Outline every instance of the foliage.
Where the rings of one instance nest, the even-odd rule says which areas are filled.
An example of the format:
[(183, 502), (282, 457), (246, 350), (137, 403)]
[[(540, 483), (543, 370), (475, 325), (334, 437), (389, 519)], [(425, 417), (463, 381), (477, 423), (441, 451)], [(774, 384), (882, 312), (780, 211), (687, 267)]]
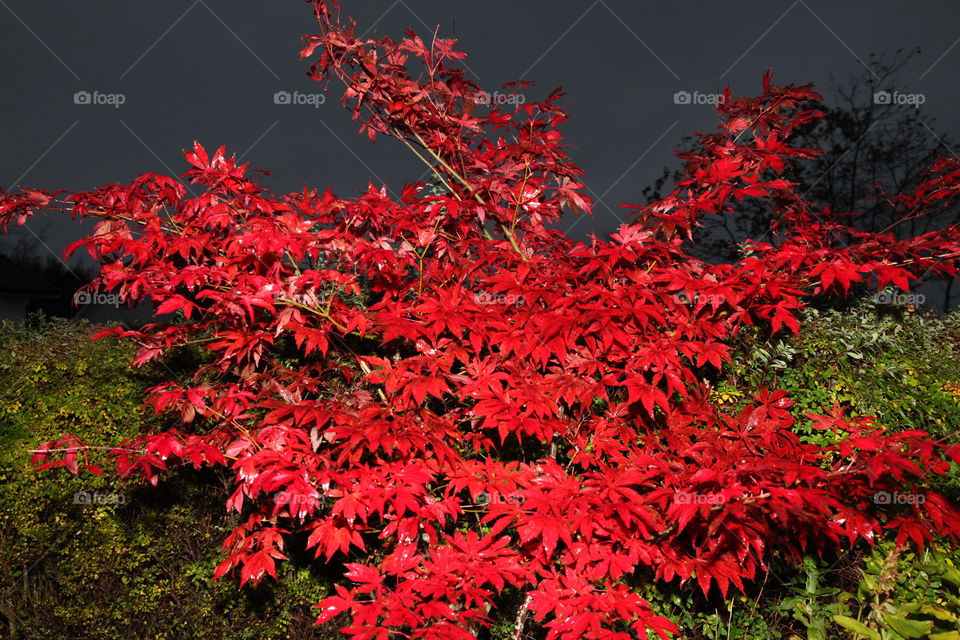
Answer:
[[(818, 118), (806, 105), (819, 96), (809, 87), (777, 86), (767, 73), (759, 98), (738, 98), (725, 90), (719, 132), (702, 137), (673, 193), (650, 206), (631, 206), (637, 218), (606, 241), (577, 242), (550, 228), (565, 210), (590, 210), (562, 141), (561, 92), (506, 113), (478, 99), (480, 88), (465, 79), (453, 41), (433, 37), (365, 40), (340, 20), (338, 2), (313, 2), (322, 33), (306, 39), (314, 79), (345, 84), (344, 102), (369, 138), (393, 137), (431, 168), (444, 191), (408, 184), (397, 202), (375, 186), (354, 200), (311, 190), (277, 197), (267, 192), (222, 148), (211, 154), (198, 143), (187, 154), (186, 182), (154, 174), (87, 192), (66, 194), (28, 189), (0, 195), (0, 222), (23, 222), (40, 207), (98, 219), (94, 234), (78, 242), (103, 267), (94, 285), (130, 303), (152, 301), (158, 324), (103, 332), (137, 343), (136, 365), (163, 361), (199, 344), (210, 352), (187, 380), (169, 379), (149, 390), (150, 405), (177, 425), (122, 441), (103, 454), (73, 432), (44, 444), (34, 458), (39, 467), (98, 472), (105, 460), (119, 477), (157, 484), (177, 467), (228, 471), (232, 490), (226, 508), (239, 514), (214, 577), (236, 572), (242, 585), (278, 577), (298, 538), (344, 577), (320, 604), (319, 623), (343, 616), (343, 631), (357, 640), (400, 634), (433, 640), (476, 637), (496, 607), (517, 596), (550, 640), (667, 637), (676, 627), (641, 595), (642, 585), (695, 584), (706, 598), (746, 591), (775, 564), (825, 556), (896, 530), (897, 543), (922, 548), (936, 536), (959, 536), (960, 512), (928, 483), (960, 461), (960, 446), (918, 430), (887, 432), (870, 419), (823, 406), (802, 416), (802, 424), (828, 435), (822, 444), (799, 439), (787, 393), (754, 387), (743, 410), (729, 413), (709, 399), (720, 370), (741, 333), (758, 329), (765, 340), (800, 327), (798, 313), (812, 301), (846, 297), (858, 285), (907, 287), (924, 273), (956, 274), (960, 229), (954, 226), (908, 238), (856, 230), (849, 215), (806, 200), (783, 172), (817, 152), (791, 144), (791, 133)], [(769, 242), (751, 241), (735, 264), (712, 266), (687, 255), (680, 244), (710, 215), (731, 212), (754, 197), (774, 205)], [(887, 200), (904, 218), (923, 219), (960, 198), (960, 161), (943, 158), (918, 188)], [(878, 502), (877, 492), (910, 492), (911, 504)]]
[[(898, 51), (891, 58), (872, 54), (867, 57), (861, 74), (833, 84), (831, 101), (817, 100), (810, 104), (823, 116), (798, 128), (793, 137), (794, 145), (824, 150), (816, 157), (786, 169), (786, 178), (801, 185), (800, 192), (836, 211), (858, 212), (855, 224), (860, 230), (873, 231), (889, 230), (899, 238), (913, 236), (957, 221), (959, 211), (954, 207), (946, 207), (935, 215), (899, 221), (900, 212), (879, 196), (885, 191), (899, 193), (915, 189), (926, 180), (924, 172), (952, 142), (950, 136), (937, 128), (935, 117), (920, 104), (882, 100), (892, 95), (922, 97), (905, 87), (900, 73), (919, 51)], [(689, 247), (694, 255), (710, 260), (736, 261), (744, 240), (763, 236), (776, 209), (762, 199), (743, 202), (734, 215), (707, 216)], [(660, 191), (671, 177), (682, 179), (682, 172), (665, 171), (655, 186), (645, 191), (653, 201), (660, 198)], [(685, 137), (680, 146), (685, 152), (695, 149), (695, 138)]]
[(141, 408), (143, 392), (167, 370), (133, 370), (129, 365), (131, 346), (112, 340), (90, 341), (90, 329), (81, 324), (34, 315), (21, 325), (7, 322), (0, 326), (0, 559), (0, 636), (13, 639), (82, 638), (86, 640), (204, 638), (301, 639), (329, 637), (329, 629), (313, 628), (312, 604), (325, 594), (329, 579), (300, 561), (291, 566), (282, 583), (268, 589), (242, 592), (225, 583), (211, 583), (210, 576), (219, 560), (214, 546), (237, 522), (221, 510), (228, 493), (213, 474), (181, 474), (166, 481), (159, 491), (94, 475), (73, 479), (34, 473), (26, 449), (69, 430), (88, 440), (109, 443), (156, 426)]
[[(745, 333), (713, 394), (716, 401), (735, 411), (744, 405), (746, 391), (765, 383), (790, 391), (795, 416), (836, 403), (848, 407), (854, 415), (878, 415), (892, 431), (926, 429), (940, 437), (953, 438), (960, 424), (960, 396), (956, 392), (960, 369), (957, 351), (960, 346), (960, 312), (940, 317), (922, 309), (878, 305), (872, 298), (861, 298), (842, 308), (805, 309), (800, 334), (757, 343)], [(928, 549), (918, 554), (883, 540), (874, 550), (859, 548), (828, 561), (806, 556), (797, 568), (777, 567), (772, 582), (744, 597), (700, 603), (691, 594), (674, 591), (649, 596), (670, 603), (662, 610), (681, 622), (688, 638), (742, 638), (751, 640), (845, 637), (856, 621), (867, 618), (879, 600), (886, 615), (905, 615), (907, 609), (939, 607), (940, 619), (932, 629), (936, 632), (960, 631), (952, 618), (957, 604), (947, 575), (958, 560), (956, 552)], [(894, 639), (880, 612), (864, 623)], [(805, 441), (825, 442), (820, 432), (802, 428), (797, 431)], [(884, 579), (882, 593), (876, 590), (878, 566), (897, 579)], [(956, 473), (943, 490), (958, 495)], [(913, 612), (912, 619), (934, 621)]]
[(836, 615), (835, 622), (858, 637), (864, 637), (873, 640), (902, 640), (910, 638), (923, 638), (931, 640), (959, 640), (960, 635), (960, 572), (953, 557), (939, 550), (928, 548), (919, 555), (892, 545), (883, 545), (876, 548), (862, 572), (863, 578), (856, 592), (856, 615)]
[[(15, 567), (33, 563), (38, 549), (75, 532), (72, 523), (87, 522), (71, 547), (62, 549), (31, 573), (31, 588), (24, 589), (8, 574), (4, 579), (5, 603), (35, 591), (39, 572), (49, 586), (48, 600), (33, 605), (34, 611), (59, 609), (57, 615), (27, 615), (20, 604), (19, 616), (29, 628), (39, 619), (71, 621), (84, 637), (116, 637), (125, 632), (119, 621), (148, 620), (159, 637), (210, 630), (208, 636), (269, 637), (268, 621), (282, 621), (296, 615), (295, 601), (303, 603), (323, 582), (288, 574), (276, 588), (241, 595), (221, 584), (216, 599), (199, 588), (211, 586), (207, 578), (215, 563), (212, 558), (183, 567), (179, 549), (193, 548), (223, 534), (225, 522), (211, 528), (210, 517), (226, 496), (220, 488), (182, 480), (164, 483), (161, 492), (140, 492), (119, 512), (110, 506), (84, 507), (49, 518), (51, 502), (70, 506), (74, 487), (28, 471), (22, 451), (31, 442), (62, 432), (62, 422), (23, 442), (6, 443), (3, 450), (16, 465), (5, 464), (0, 497), (16, 525), (5, 519), (3, 530), (10, 532), (0, 547), (6, 553), (0, 566)], [(725, 367), (730, 377), (714, 392), (720, 402), (743, 398), (735, 381), (747, 374), (746, 390), (763, 378), (789, 390), (799, 410), (832, 404), (838, 393), (831, 381), (858, 383), (850, 400), (855, 407), (862, 393), (905, 399), (919, 390), (908, 377), (877, 377), (883, 367), (907, 364), (921, 373), (919, 389), (935, 390), (957, 379), (956, 316), (939, 317), (905, 312), (893, 316), (866, 299), (844, 310), (805, 311), (801, 335), (766, 346), (745, 344)], [(25, 325), (6, 324), (0, 333), (5, 389), (0, 406), (7, 439), (15, 426), (47, 425), (62, 402), (84, 410), (109, 407), (103, 416), (70, 418), (95, 438), (118, 416), (135, 416), (139, 395), (152, 379), (126, 366), (130, 350), (112, 341), (89, 342), (83, 329), (72, 324), (31, 319)], [(768, 640), (792, 636), (813, 637), (826, 624), (828, 638), (844, 633), (831, 619), (839, 605), (850, 616), (858, 607), (856, 582), (843, 587), (837, 576), (841, 568), (858, 571), (863, 562), (855, 555), (831, 564), (806, 557), (795, 575), (789, 567), (778, 567), (774, 582), (785, 580), (784, 588), (753, 589), (749, 595), (705, 600), (688, 588), (645, 585), (642, 593), (659, 612), (677, 621), (685, 638)], [(924, 576), (917, 567), (925, 557), (952, 563), (942, 552), (926, 551), (917, 558), (910, 552), (899, 557), (900, 576), (887, 596), (891, 602), (913, 601), (936, 606), (948, 604), (937, 581), (920, 593), (912, 591)], [(505, 613), (490, 631), (492, 639), (513, 639), (515, 603), (504, 603)], [(92, 585), (87, 569), (111, 554), (117, 559)], [(62, 626), (35, 626), (32, 637), (64, 637), (68, 631)], [(926, 415), (918, 410), (893, 427), (909, 429), (926, 424)], [(160, 601), (187, 603), (174, 617), (162, 617)], [(122, 402), (90, 403), (122, 388), (132, 380)], [(844, 342), (859, 344), (862, 358), (843, 358)], [(781, 362), (761, 353), (804, 353), (804, 363), (792, 356)], [(892, 546), (883, 543), (869, 561), (882, 564)], [(96, 367), (104, 383), (96, 384), (80, 375)], [(191, 582), (187, 589), (166, 577), (167, 571)], [(960, 409), (955, 401), (952, 414), (944, 412), (945, 422), (952, 425)], [(286, 629), (290, 637), (314, 637), (305, 630)], [(25, 490), (26, 480), (47, 487), (40, 492)], [(817, 622), (809, 630), (793, 613)], [(37, 375), (37, 365), (63, 375)], [(258, 612), (258, 604), (274, 611), (269, 617)], [(81, 489), (93, 490), (89, 481), (77, 484)], [(819, 375), (823, 366), (829, 366), (829, 375)], [(116, 590), (105, 591), (108, 579)], [(117, 489), (97, 486), (101, 492)], [(17, 396), (7, 391), (20, 387)]]
[(853, 415), (876, 416), (880, 423), (891, 429), (922, 428), (937, 436), (950, 437), (960, 428), (960, 416), (956, 411), (960, 377), (960, 314), (936, 315), (925, 310), (881, 305), (866, 297), (839, 309), (806, 309), (803, 313), (804, 331), (796, 338), (776, 337), (765, 342), (752, 343), (746, 335), (728, 367), (731, 376), (715, 392), (719, 400), (728, 402), (743, 395), (746, 390), (762, 384), (788, 390), (794, 399), (796, 416), (838, 403), (849, 408)]

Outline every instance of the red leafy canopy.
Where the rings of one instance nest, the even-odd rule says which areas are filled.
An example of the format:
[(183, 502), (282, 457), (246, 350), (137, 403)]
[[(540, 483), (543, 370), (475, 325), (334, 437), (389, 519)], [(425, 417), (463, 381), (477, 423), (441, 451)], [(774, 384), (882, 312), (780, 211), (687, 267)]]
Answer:
[[(139, 344), (138, 365), (199, 341), (214, 358), (187, 385), (168, 383), (151, 390), (150, 405), (180, 417), (178, 429), (125, 441), (106, 454), (120, 475), (156, 479), (178, 464), (226, 467), (237, 481), (226, 508), (245, 514), (244, 524), (227, 538), (217, 577), (237, 569), (242, 583), (275, 575), (288, 533), (304, 530), (318, 558), (349, 558), (343, 585), (321, 603), (320, 622), (348, 612), (346, 632), (357, 639), (384, 638), (397, 631), (418, 638), (472, 638), (505, 587), (526, 591), (528, 608), (556, 639), (667, 636), (674, 628), (628, 587), (637, 573), (662, 581), (695, 579), (703, 590), (743, 588), (773, 557), (823, 551), (898, 527), (902, 541), (960, 532), (957, 510), (922, 484), (926, 473), (945, 473), (959, 456), (918, 432), (888, 435), (867, 420), (812, 416), (815, 426), (836, 432), (837, 445), (820, 448), (799, 441), (784, 392), (758, 390), (755, 404), (729, 416), (709, 401), (708, 375), (729, 359), (728, 343), (744, 325), (798, 331), (797, 312), (814, 293), (849, 294), (857, 283), (905, 286), (923, 270), (953, 273), (960, 244), (956, 226), (905, 240), (853, 231), (844, 217), (806, 201), (782, 175), (789, 164), (814, 153), (788, 144), (794, 129), (818, 116), (802, 107), (816, 96), (809, 87), (777, 87), (767, 75), (759, 98), (726, 97), (718, 108), (723, 125), (686, 158), (687, 179), (606, 241), (577, 242), (549, 228), (566, 209), (589, 211), (580, 176), (563, 149), (560, 93), (505, 111), (476, 99), (480, 88), (465, 79), (453, 41), (407, 35), (402, 41), (361, 39), (339, 21), (336, 2), (314, 2), (321, 30), (303, 51), (317, 80), (343, 82), (343, 101), (366, 134), (396, 138), (433, 171), (438, 189), (408, 184), (397, 201), (375, 187), (353, 200), (309, 189), (278, 197), (264, 191), (222, 147), (211, 155), (198, 143), (186, 155), (194, 198), (181, 180), (155, 175), (64, 197), (31, 190), (0, 194), (0, 222), (23, 221), (37, 208), (53, 207), (98, 220), (95, 232), (70, 248), (85, 248), (103, 265), (95, 286), (131, 303), (151, 301), (159, 315), (176, 314), (176, 321), (105, 332)], [(740, 263), (710, 266), (685, 254), (679, 245), (709, 213), (732, 212), (746, 197), (771, 200), (778, 243), (754, 242)], [(944, 160), (920, 189), (892, 201), (921, 217), (960, 197), (960, 166)], [(79, 471), (90, 450), (70, 436), (40, 448), (34, 462)], [(927, 497), (909, 506), (878, 506), (871, 496), (907, 486)]]

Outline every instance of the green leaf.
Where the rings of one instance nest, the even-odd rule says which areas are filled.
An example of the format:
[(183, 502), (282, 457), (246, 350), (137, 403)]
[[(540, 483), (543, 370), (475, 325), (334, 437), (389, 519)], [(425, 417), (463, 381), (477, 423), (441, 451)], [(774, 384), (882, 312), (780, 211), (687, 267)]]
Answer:
[(888, 626), (897, 633), (907, 638), (920, 638), (930, 633), (933, 627), (933, 621), (916, 621), (903, 618), (899, 618), (890, 614), (882, 613), (883, 617)]
[(947, 566), (942, 575), (944, 579), (948, 580), (951, 583), (956, 586), (960, 586), (960, 570), (951, 566)]
[(920, 611), (926, 614), (932, 615), (941, 620), (955, 623), (960, 622), (960, 616), (959, 616), (952, 612), (942, 608), (929, 605), (925, 605), (921, 607)]
[(868, 627), (856, 619), (842, 615), (834, 615), (833, 620), (842, 627), (856, 634), (875, 640), (881, 640), (880, 634), (876, 631)]

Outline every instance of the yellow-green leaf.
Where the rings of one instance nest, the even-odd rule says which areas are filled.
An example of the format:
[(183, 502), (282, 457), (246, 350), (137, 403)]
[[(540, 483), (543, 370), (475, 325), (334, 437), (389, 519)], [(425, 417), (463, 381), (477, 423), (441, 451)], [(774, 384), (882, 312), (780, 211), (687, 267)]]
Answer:
[(907, 638), (920, 638), (930, 633), (933, 626), (933, 621), (916, 621), (903, 618), (899, 618), (884, 612), (883, 617), (888, 626), (897, 633)]
[(880, 634), (876, 631), (868, 627), (858, 620), (850, 617), (838, 614), (833, 616), (833, 620), (842, 627), (859, 635), (875, 640), (881, 640)]

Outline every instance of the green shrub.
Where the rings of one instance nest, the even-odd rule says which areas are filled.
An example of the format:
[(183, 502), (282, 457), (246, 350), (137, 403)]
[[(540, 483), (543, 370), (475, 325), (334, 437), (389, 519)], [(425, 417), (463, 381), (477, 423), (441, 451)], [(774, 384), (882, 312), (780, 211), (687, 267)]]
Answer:
[(279, 584), (238, 590), (234, 581), (210, 582), (219, 557), (211, 551), (237, 524), (224, 515), (225, 485), (213, 473), (177, 472), (156, 489), (130, 484), (123, 486), (89, 473), (77, 478), (61, 472), (35, 472), (27, 449), (70, 432), (92, 443), (111, 444), (151, 426), (152, 417), (141, 410), (144, 390), (161, 379), (158, 371), (130, 369), (131, 349), (111, 339), (90, 342), (90, 328), (74, 322), (33, 317), (26, 324), (0, 324), (0, 606), (1, 636), (26, 640), (81, 638), (85, 640), (147, 639), (151, 640), (309, 638), (330, 638), (329, 629), (313, 628), (314, 606), (325, 594), (327, 580), (303, 558), (294, 558)]
[(862, 300), (846, 309), (820, 311), (814, 308), (806, 310), (803, 333), (798, 337), (786, 336), (759, 346), (749, 341), (734, 358), (727, 378), (718, 386), (718, 395), (736, 399), (742, 385), (764, 385), (789, 391), (793, 395), (795, 415), (802, 424), (804, 412), (820, 412), (836, 403), (850, 408), (852, 415), (875, 415), (882, 425), (892, 430), (923, 429), (938, 437), (950, 436), (960, 429), (960, 312), (942, 316), (899, 308), (876, 306), (869, 300)]
[(862, 579), (855, 593), (850, 598), (854, 611), (849, 615), (840, 615), (833, 617), (836, 623), (856, 635), (874, 640), (900, 640), (904, 638), (922, 638), (932, 640), (960, 640), (960, 572), (956, 555), (930, 548), (919, 555), (887, 544), (879, 544), (866, 562), (862, 572)]
[[(802, 333), (757, 344), (755, 335), (743, 335), (740, 347), (716, 384), (714, 400), (735, 410), (748, 403), (744, 390), (763, 385), (787, 390), (791, 394), (797, 433), (808, 442), (821, 443), (828, 436), (810, 429), (804, 413), (821, 413), (837, 404), (855, 416), (876, 415), (879, 424), (892, 431), (919, 429), (953, 442), (960, 430), (960, 312), (941, 316), (905, 307), (882, 307), (863, 299), (844, 309), (807, 309)], [(684, 622), (688, 638), (798, 639), (867, 638), (874, 640), (898, 640), (911, 637), (939, 640), (960, 640), (960, 601), (956, 586), (960, 553), (932, 549), (917, 555), (893, 547), (891, 541), (879, 541), (875, 549), (859, 548), (832, 561), (805, 558), (799, 572), (775, 571), (775, 585), (754, 586), (752, 597), (731, 598), (721, 602), (699, 602), (694, 591), (679, 599), (677, 592), (661, 597)], [(960, 494), (960, 480), (954, 475), (936, 486), (956, 499)]]

